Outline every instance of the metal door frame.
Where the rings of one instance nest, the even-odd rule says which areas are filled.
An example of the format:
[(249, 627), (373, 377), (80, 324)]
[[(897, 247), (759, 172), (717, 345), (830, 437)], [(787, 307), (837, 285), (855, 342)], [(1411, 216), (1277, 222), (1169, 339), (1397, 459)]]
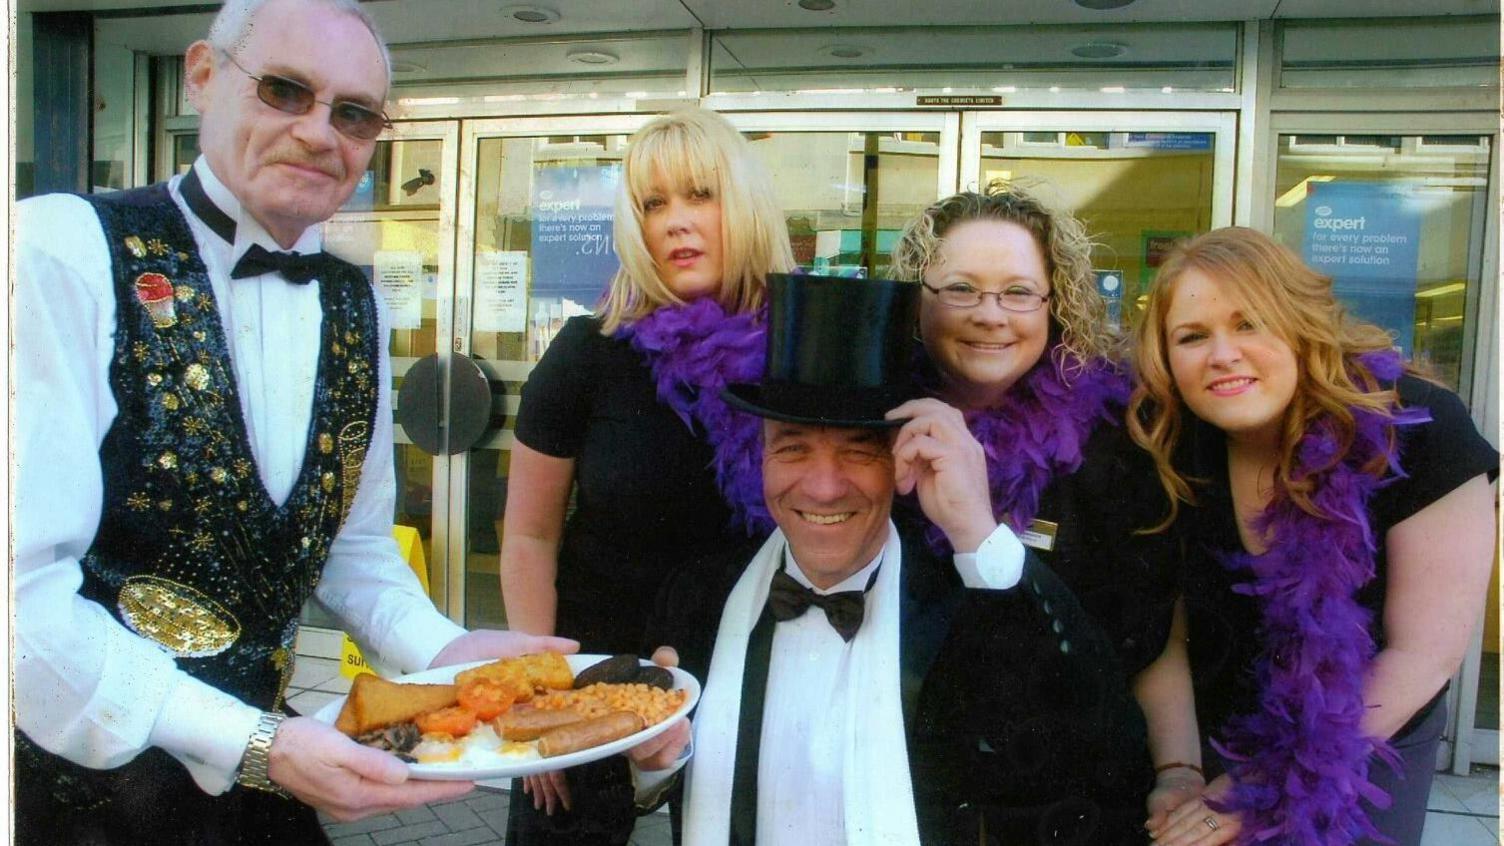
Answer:
[(979, 188), (982, 132), (1088, 131), (1093, 132), (1193, 132), (1214, 134), (1211, 224), (1214, 228), (1233, 224), (1238, 116), (1237, 111), (1163, 111), (1085, 110), (1058, 111), (1008, 110), (1004, 111), (968, 111), (961, 114), (960, 186), (973, 190)]
[[(431, 120), (395, 122), (378, 140), (395, 142), (433, 140), (442, 141), (440, 172), (436, 184), (439, 196), (435, 322), (436, 349), (444, 375), (443, 404), (446, 409), (449, 397), (447, 339), (453, 331), (454, 313), (455, 200), (458, 193), (459, 120)], [(434, 455), (431, 483), (432, 509), (430, 517), (430, 595), (440, 611), (455, 620), (454, 608), (446, 603), (448, 571), (446, 558), (452, 532), (448, 494), (453, 478), (453, 456)], [(337, 213), (330, 219), (349, 222), (373, 222), (386, 216), (382, 212), (361, 210)], [(392, 356), (390, 360), (392, 380), (404, 374), (418, 358)], [(394, 419), (392, 423), (394, 444), (411, 443)], [(390, 380), (382, 389), (389, 391), (394, 418), (398, 399)]]

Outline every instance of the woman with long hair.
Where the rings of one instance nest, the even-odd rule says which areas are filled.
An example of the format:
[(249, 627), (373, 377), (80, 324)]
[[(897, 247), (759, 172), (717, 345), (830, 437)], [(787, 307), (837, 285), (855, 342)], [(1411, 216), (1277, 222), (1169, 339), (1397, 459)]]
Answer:
[[(1121, 336), (1111, 323), (1092, 268), (1090, 238), (1080, 222), (1016, 184), (994, 183), (983, 192), (965, 192), (937, 201), (908, 225), (894, 250), (893, 274), (923, 285), (919, 331), (924, 346), (919, 378), (929, 394), (956, 409), (985, 452), (994, 513), (1061, 576), (1112, 641), (1148, 720), (1147, 735), (1122, 739), (1115, 767), (1105, 761), (1100, 773), (1110, 802), (1097, 809), (1097, 829), (1081, 843), (1140, 842), (1145, 803), (1162, 808), (1187, 796), (1181, 766), (1195, 750), (1194, 741), (1178, 734), (1191, 707), (1186, 670), (1161, 660), (1171, 617), (1174, 553), (1165, 538), (1134, 535), (1162, 515), (1164, 504), (1149, 457), (1131, 443), (1122, 421), (1131, 386)], [(1151, 766), (1151, 748), (1160, 771), (1158, 790)], [(944, 544), (939, 531), (930, 527), (932, 544)], [(1045, 754), (1086, 754), (1056, 747)]]
[(1481, 607), (1493, 559), (1495, 451), (1481, 438), (1458, 397), (1406, 367), (1384, 330), (1351, 318), (1333, 296), (1330, 280), (1307, 268), (1294, 253), (1255, 230), (1232, 227), (1208, 233), (1178, 247), (1162, 266), (1137, 335), (1135, 390), (1128, 417), (1134, 438), (1152, 454), (1170, 505), (1159, 527), (1182, 539), (1186, 550), (1175, 624), (1193, 671), (1197, 726), (1207, 734), (1205, 792), (1149, 823), (1157, 843), (1178, 846), (1240, 842), (1345, 844), (1384, 837), (1397, 844), (1419, 843), (1449, 676), (1459, 667)]
[[(615, 206), (614, 239), (621, 265), (597, 314), (568, 320), (523, 387), (511, 461), (500, 560), (503, 597), (509, 628), (538, 634), (569, 633), (586, 653), (638, 653), (656, 592), (674, 564), (746, 540), (762, 513), (757, 452), (758, 419), (727, 408), (719, 393), (728, 382), (756, 381), (762, 371), (764, 350), (764, 276), (793, 268), (792, 252), (769, 176), (738, 131), (713, 112), (692, 108), (656, 118), (630, 138)], [(594, 809), (574, 809), (564, 774), (529, 778), (530, 803), (515, 791), (508, 842), (610, 843), (632, 824)], [(632, 791), (623, 762), (577, 770), (568, 778), (603, 778), (574, 793), (583, 803), (599, 796), (601, 808), (621, 807), (619, 793)]]

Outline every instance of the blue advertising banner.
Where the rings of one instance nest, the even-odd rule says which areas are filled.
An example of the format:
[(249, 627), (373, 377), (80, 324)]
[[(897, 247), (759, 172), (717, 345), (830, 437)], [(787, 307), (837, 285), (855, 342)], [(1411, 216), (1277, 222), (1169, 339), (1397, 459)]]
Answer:
[(1213, 133), (1164, 132), (1135, 133), (1129, 132), (1125, 142), (1125, 148), (1145, 148), (1163, 150), (1196, 151), (1209, 151), (1213, 149)]
[(1334, 292), (1353, 314), (1391, 331), (1404, 355), (1412, 356), (1420, 226), (1423, 209), (1406, 186), (1371, 182), (1310, 182), (1302, 257), (1310, 267), (1334, 279)]
[(593, 308), (604, 293), (618, 265), (612, 242), (613, 202), (621, 170), (619, 164), (582, 166), (538, 166), (533, 173), (532, 203), (531, 260), (533, 271), (531, 296), (567, 299), (586, 309)]

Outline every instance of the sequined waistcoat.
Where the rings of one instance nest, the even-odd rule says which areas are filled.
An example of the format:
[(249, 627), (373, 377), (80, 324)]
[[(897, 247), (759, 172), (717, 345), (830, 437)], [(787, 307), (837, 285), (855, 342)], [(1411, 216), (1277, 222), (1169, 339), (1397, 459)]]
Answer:
[[(104, 493), (101, 523), (83, 562), (85, 577), (80, 594), (110, 610), (124, 626), (171, 652), (182, 670), (261, 709), (279, 708), (289, 679), (299, 610), (317, 584), (331, 544), (349, 512), (358, 484), (377, 408), (378, 323), (370, 283), (355, 266), (331, 260), (319, 283), (322, 326), (312, 413), (303, 466), (288, 498), (280, 507), (266, 491), (255, 466), (214, 292), (188, 224), (163, 185), (89, 199), (98, 213), (111, 254), (118, 317), (109, 380), (119, 411), (100, 448)], [(267, 437), (296, 437), (304, 433), (272, 432)]]

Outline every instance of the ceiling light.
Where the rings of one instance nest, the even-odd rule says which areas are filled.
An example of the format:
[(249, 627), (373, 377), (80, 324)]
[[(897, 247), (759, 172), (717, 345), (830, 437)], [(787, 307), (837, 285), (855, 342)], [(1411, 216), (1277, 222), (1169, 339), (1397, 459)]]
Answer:
[(822, 47), (816, 52), (831, 58), (846, 60), (860, 58), (867, 55), (872, 51), (868, 47), (848, 44), (834, 44)]
[(1136, 0), (1074, 0), (1077, 5), (1090, 10), (1111, 10), (1125, 7), (1132, 4)]
[(1277, 207), (1286, 208), (1295, 206), (1305, 201), (1309, 193), (1309, 187), (1311, 183), (1318, 183), (1331, 182), (1336, 178), (1332, 175), (1312, 175), (1302, 180), (1278, 198), (1275, 203)]
[(616, 54), (602, 49), (582, 48), (568, 51), (565, 56), (572, 62), (589, 65), (610, 65), (618, 62), (619, 58)]
[(829, 11), (835, 8), (836, 4), (833, 0), (798, 0), (797, 6), (805, 10), (815, 12), (820, 12)]
[(549, 24), (559, 21), (561, 17), (560, 13), (553, 9), (545, 7), (532, 5), (516, 5), (504, 7), (502, 11), (513, 19), (519, 22), (536, 25)]
[(1163, 86), (1161, 89), (1161, 93), (1168, 94), (1173, 93), (1174, 90), (1172, 86)]
[(1100, 88), (1101, 93), (1116, 94), (1126, 93), (1126, 86), (1105, 86)]
[(1460, 293), (1466, 292), (1466, 283), (1462, 282), (1455, 282), (1442, 285), (1434, 288), (1417, 291), (1415, 296), (1428, 298)]
[(1107, 59), (1121, 57), (1127, 50), (1127, 45), (1120, 42), (1108, 41), (1095, 41), (1081, 44), (1071, 49), (1071, 53), (1077, 57), (1091, 59)]
[(426, 65), (411, 61), (394, 59), (391, 66), (392, 73), (419, 73), (427, 70)]
[(991, 90), (998, 93), (1014, 93), (1018, 90), (1016, 86), (1008, 85), (1010, 86), (1001, 86), (993, 87)]

